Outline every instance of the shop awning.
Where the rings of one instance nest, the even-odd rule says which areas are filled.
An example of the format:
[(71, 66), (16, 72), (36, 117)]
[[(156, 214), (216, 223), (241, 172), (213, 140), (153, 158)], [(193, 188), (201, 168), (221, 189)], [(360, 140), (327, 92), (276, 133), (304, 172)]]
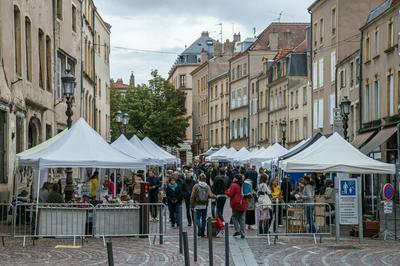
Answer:
[(376, 132), (374, 131), (370, 131), (372, 132), (368, 132), (361, 134), (357, 135), (351, 143), (355, 148), (359, 148)]
[(360, 149), (361, 152), (365, 154), (369, 154), (370, 153), (379, 146), (386, 142), (397, 130), (397, 129), (394, 125), (394, 127), (385, 128), (378, 132), (365, 146)]

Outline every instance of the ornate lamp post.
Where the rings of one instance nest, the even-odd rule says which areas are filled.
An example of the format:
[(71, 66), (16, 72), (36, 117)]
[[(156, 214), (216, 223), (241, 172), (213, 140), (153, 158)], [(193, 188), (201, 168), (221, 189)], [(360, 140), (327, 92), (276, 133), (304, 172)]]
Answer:
[(197, 146), (197, 155), (201, 154), (200, 153), (200, 145), (202, 136), (203, 135), (199, 132), (195, 134), (195, 139)]
[(129, 123), (129, 115), (126, 113), (122, 113), (121, 111), (117, 111), (115, 114), (115, 118), (116, 122), (117, 123), (119, 128), (120, 134), (124, 134), (125, 132), (126, 125)]
[(341, 114), (343, 118), (343, 131), (344, 137), (347, 141), (348, 139), (348, 131), (347, 133), (348, 125), (348, 116), (350, 112), (350, 108), (351, 102), (346, 95), (344, 97), (340, 104)]
[(286, 142), (286, 133), (287, 125), (285, 120), (284, 120), (280, 122), (280, 127), (282, 134), (282, 146), (285, 146)]
[[(68, 129), (70, 129), (72, 125), (72, 115), (73, 117), (72, 105), (74, 97), (76, 83), (75, 82), (75, 78), (72, 74), (70, 70), (71, 69), (66, 69), (66, 73), (65, 75), (61, 77), (62, 83), (63, 94), (66, 100), (67, 107), (66, 111), (67, 121), (67, 125)], [(66, 185), (64, 189), (65, 199), (66, 202), (69, 202), (72, 198), (72, 197), (74, 190), (72, 174), (72, 169), (67, 167), (66, 172)]]

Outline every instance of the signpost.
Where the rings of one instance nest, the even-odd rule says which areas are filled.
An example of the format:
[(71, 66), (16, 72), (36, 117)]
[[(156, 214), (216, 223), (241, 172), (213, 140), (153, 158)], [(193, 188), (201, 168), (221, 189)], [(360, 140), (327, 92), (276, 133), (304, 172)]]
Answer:
[(393, 200), (392, 200), (395, 194), (395, 190), (394, 186), (390, 183), (386, 183), (383, 187), (383, 196), (385, 200), (384, 201), (384, 211), (385, 221), (384, 240), (388, 239), (387, 238), (387, 234), (391, 234), (392, 233), (388, 230), (387, 223), (387, 219), (389, 218), (386, 216), (393, 213)]
[(348, 178), (341, 176), (339, 183), (339, 204), (340, 224), (345, 225), (355, 225), (359, 224), (358, 202), (357, 195), (358, 195), (357, 190), (357, 179)]

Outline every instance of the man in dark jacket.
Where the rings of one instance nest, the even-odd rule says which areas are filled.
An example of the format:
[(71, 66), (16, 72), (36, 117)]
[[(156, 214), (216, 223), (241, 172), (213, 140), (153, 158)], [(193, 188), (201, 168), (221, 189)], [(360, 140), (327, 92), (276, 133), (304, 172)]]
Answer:
[(216, 200), (212, 202), (211, 207), (212, 215), (214, 219), (215, 217), (215, 209), (216, 207), (217, 215), (218, 217), (223, 220), (223, 211), (226, 200), (225, 192), (227, 188), (227, 184), (228, 178), (226, 175), (225, 169), (221, 168), (219, 171), (220, 175), (216, 176), (214, 180), (213, 184), (211, 188), (212, 192), (217, 196)]
[(258, 174), (256, 170), (255, 171), (255, 166), (253, 165), (245, 174), (246, 179), (250, 179), (252, 182), (253, 190), (256, 191), (257, 189), (258, 183), (257, 185)]
[(185, 174), (186, 178), (183, 180), (182, 185), (182, 192), (183, 198), (185, 202), (186, 209), (186, 213), (188, 224), (188, 226), (191, 226), (192, 222), (191, 213), (190, 199), (193, 187), (196, 183), (193, 179), (192, 177), (192, 173), (187, 170), (186, 169)]
[(64, 203), (64, 199), (62, 195), (59, 191), (60, 189), (60, 185), (59, 187), (58, 183), (54, 183), (56, 184), (53, 184), (52, 190), (48, 195), (47, 203)]
[[(161, 187), (161, 183), (159, 177), (156, 176), (154, 170), (150, 170), (149, 169), (147, 182), (149, 183), (149, 203), (152, 204), (158, 204), (159, 202), (158, 196), (159, 192), (159, 188)], [(150, 205), (150, 210), (153, 221), (157, 220), (157, 206), (155, 205)]]

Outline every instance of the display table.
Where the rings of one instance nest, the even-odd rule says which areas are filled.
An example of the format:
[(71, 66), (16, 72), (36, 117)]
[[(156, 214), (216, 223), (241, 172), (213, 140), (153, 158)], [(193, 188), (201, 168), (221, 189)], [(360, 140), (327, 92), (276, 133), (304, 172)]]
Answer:
[(305, 215), (304, 208), (290, 208), (287, 210), (288, 220), (288, 233), (303, 233), (305, 230)]

